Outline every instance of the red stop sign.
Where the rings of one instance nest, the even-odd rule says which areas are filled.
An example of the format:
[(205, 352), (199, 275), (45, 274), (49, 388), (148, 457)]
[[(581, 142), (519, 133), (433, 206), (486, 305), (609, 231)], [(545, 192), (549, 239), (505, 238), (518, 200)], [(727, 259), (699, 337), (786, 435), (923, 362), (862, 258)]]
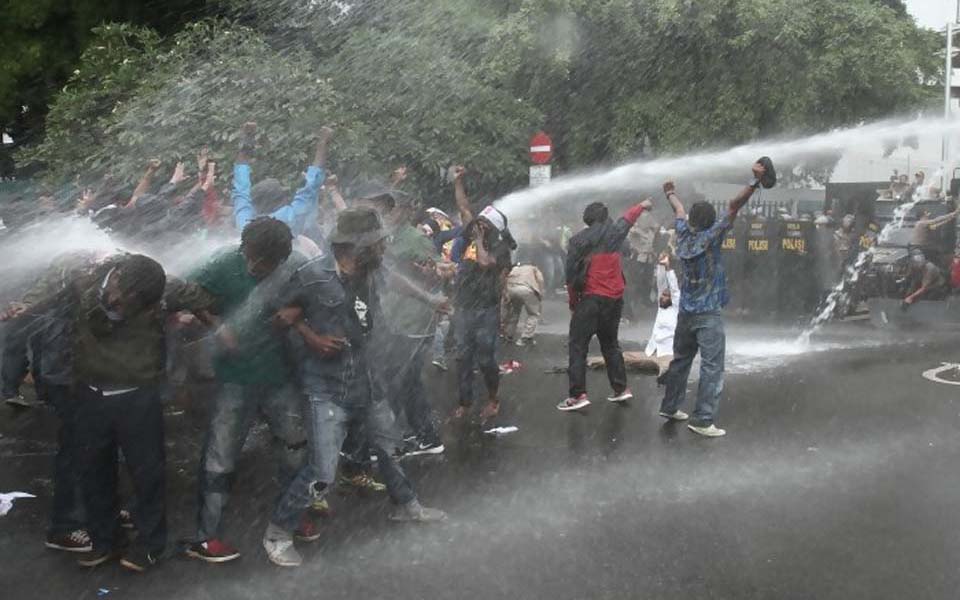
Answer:
[(530, 158), (532, 163), (537, 164), (548, 164), (552, 158), (552, 140), (547, 134), (541, 131), (536, 133), (530, 140)]

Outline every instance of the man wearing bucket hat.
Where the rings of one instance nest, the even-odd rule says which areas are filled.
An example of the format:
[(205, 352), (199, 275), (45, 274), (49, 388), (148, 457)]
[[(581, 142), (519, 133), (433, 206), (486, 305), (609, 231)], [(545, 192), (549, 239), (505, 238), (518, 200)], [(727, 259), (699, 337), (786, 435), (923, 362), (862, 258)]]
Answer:
[[(660, 406), (660, 416), (673, 421), (690, 421), (688, 427), (695, 433), (709, 437), (723, 436), (726, 432), (713, 424), (723, 390), (725, 336), (721, 311), (730, 301), (722, 259), (721, 246), (739, 211), (759, 187), (772, 188), (776, 181), (775, 171), (769, 158), (763, 157), (752, 166), (753, 178), (729, 204), (728, 212), (718, 220), (714, 207), (709, 202), (696, 202), (690, 209), (689, 218), (672, 181), (664, 182), (663, 189), (675, 212), (677, 237), (677, 256), (680, 260), (683, 272), (680, 299), (680, 309), (673, 343), (674, 356), (665, 377), (667, 390)], [(693, 361), (698, 351), (702, 357), (697, 400), (692, 418), (680, 409), (685, 399), (687, 382)]]
[(270, 560), (279, 566), (298, 566), (303, 561), (293, 545), (294, 533), (305, 511), (315, 502), (324, 498), (334, 482), (340, 450), (351, 422), (361, 424), (378, 458), (377, 463), (395, 509), (389, 516), (392, 520), (425, 522), (445, 519), (442, 511), (421, 506), (409, 481), (393, 456), (402, 443), (395, 426), (394, 417), (370, 357), (371, 333), (382, 325), (383, 317), (379, 300), (379, 268), (383, 258), (387, 236), (377, 211), (364, 207), (345, 210), (338, 215), (336, 227), (330, 234), (331, 253), (307, 262), (296, 271), (281, 296), (282, 309), (277, 314), (277, 323), (289, 326), (295, 334), (292, 338), (304, 393), (308, 397), (307, 422), (309, 449), (307, 464), (298, 472), (276, 505), (263, 539), (263, 544)]

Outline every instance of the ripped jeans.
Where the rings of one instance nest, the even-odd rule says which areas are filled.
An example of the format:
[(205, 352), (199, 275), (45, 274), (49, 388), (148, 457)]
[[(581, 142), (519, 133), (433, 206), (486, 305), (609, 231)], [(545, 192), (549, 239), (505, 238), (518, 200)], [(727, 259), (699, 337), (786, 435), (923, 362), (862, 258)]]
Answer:
[(276, 389), (270, 386), (229, 384), (223, 384), (216, 398), (201, 459), (199, 479), (199, 496), (197, 524), (197, 541), (221, 537), (221, 523), (235, 476), (235, 467), (254, 421), (259, 414), (269, 425), (272, 446), (280, 467), (280, 489), (284, 489), (305, 461), (307, 444), (303, 424), (303, 397), (291, 386)]
[(274, 524), (288, 531), (296, 529), (305, 510), (315, 501), (324, 498), (335, 480), (340, 450), (351, 424), (359, 425), (361, 433), (376, 454), (378, 469), (392, 501), (400, 506), (416, 498), (414, 490), (395, 457), (395, 452), (402, 444), (389, 403), (384, 400), (374, 401), (367, 405), (343, 407), (327, 396), (310, 396), (308, 410), (308, 440), (309, 452), (307, 462), (299, 471), (276, 505), (271, 519)]

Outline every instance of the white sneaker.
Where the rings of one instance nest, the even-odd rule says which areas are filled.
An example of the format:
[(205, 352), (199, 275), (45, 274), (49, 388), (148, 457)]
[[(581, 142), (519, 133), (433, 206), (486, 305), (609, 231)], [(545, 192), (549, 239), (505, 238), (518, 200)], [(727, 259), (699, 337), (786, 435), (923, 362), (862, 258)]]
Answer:
[(439, 509), (424, 507), (416, 498), (406, 504), (398, 506), (388, 515), (388, 519), (393, 521), (433, 522), (446, 520), (447, 516), (445, 512)]
[(302, 563), (302, 558), (294, 546), (293, 537), (291, 533), (271, 523), (267, 527), (262, 543), (265, 550), (270, 561), (279, 566), (286, 567), (299, 567)]
[(28, 408), (33, 406), (34, 404), (26, 400), (24, 396), (18, 394), (18, 395), (7, 398), (3, 400), (6, 404), (17, 407)]
[(624, 402), (633, 399), (634, 397), (630, 389), (628, 388), (622, 392), (618, 395), (612, 396), (607, 398), (608, 401), (613, 402)]
[(678, 410), (673, 413), (668, 413), (661, 411), (659, 412), (659, 416), (663, 417), (670, 420), (679, 421), (685, 421), (689, 419), (689, 415), (681, 410)]
[(688, 424), (688, 428), (692, 431), (706, 437), (720, 437), (726, 435), (726, 431), (718, 428), (712, 424), (706, 427), (696, 426), (692, 424)]
[(575, 411), (590, 405), (590, 401), (588, 399), (586, 394), (582, 394), (575, 398), (568, 398), (557, 405), (557, 409), (561, 411)]

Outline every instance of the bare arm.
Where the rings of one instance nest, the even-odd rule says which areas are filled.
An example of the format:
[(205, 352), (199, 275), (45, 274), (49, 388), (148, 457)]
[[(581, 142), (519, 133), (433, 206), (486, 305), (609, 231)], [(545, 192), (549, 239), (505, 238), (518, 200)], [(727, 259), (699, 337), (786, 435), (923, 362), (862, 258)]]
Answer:
[(729, 208), (729, 213), (731, 221), (735, 219), (740, 209), (747, 203), (754, 192), (760, 185), (759, 181), (765, 172), (765, 168), (760, 163), (756, 163), (752, 166), (753, 180), (746, 186), (740, 192), (734, 199), (730, 201)]
[(687, 216), (681, 200), (675, 191), (675, 185), (673, 181), (668, 181), (663, 184), (663, 188), (667, 198), (671, 205), (677, 219), (686, 219)]
[(325, 190), (335, 208), (336, 212), (340, 212), (346, 209), (347, 205), (340, 191), (338, 183), (338, 177), (334, 174), (330, 174), (325, 181)]
[(465, 188), (463, 178), (465, 174), (465, 168), (462, 166), (454, 166), (454, 186), (456, 203), (461, 217), (462, 224), (465, 225), (472, 221), (474, 217), (471, 210), (468, 197)]
[(325, 167), (325, 164), (327, 156), (327, 150), (329, 141), (333, 133), (333, 128), (324, 125), (321, 129), (317, 140), (313, 165), (319, 167)]
[(146, 194), (149, 189), (154, 175), (159, 168), (160, 164), (160, 159), (152, 159), (147, 163), (147, 168), (139, 181), (128, 202), (121, 208), (134, 208), (139, 198)]

